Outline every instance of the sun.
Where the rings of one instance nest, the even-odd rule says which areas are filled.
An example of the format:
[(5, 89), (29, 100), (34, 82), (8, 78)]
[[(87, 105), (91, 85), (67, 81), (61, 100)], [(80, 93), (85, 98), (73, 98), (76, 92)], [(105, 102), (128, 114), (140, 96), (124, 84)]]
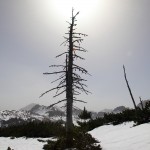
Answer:
[(96, 10), (94, 9), (99, 5), (97, 5), (99, 0), (52, 0), (51, 3), (52, 1), (52, 5), (53, 9), (63, 17), (66, 16), (66, 17), (70, 16), (70, 13), (73, 7), (75, 10), (76, 11), (80, 11), (82, 12), (82, 16), (80, 16), (85, 18), (87, 15), (87, 17), (92, 14), (94, 14), (92, 13)]

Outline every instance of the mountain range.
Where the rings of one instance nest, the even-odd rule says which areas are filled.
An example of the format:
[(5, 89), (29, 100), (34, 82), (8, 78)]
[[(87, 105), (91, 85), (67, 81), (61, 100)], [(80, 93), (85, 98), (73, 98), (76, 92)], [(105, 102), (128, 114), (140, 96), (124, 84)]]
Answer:
[[(24, 107), (19, 110), (6, 110), (0, 111), (0, 126), (6, 126), (20, 123), (32, 121), (49, 121), (47, 120), (55, 121), (60, 120), (65, 121), (66, 112), (64, 108), (60, 108), (56, 106), (51, 107), (33, 103)], [(105, 109), (101, 111), (97, 112), (92, 111), (91, 113), (93, 119), (97, 117), (103, 117), (105, 113), (119, 113), (127, 109), (129, 109), (124, 106), (120, 106), (113, 109)], [(73, 119), (75, 123), (79, 118), (78, 117), (82, 110), (78, 108), (73, 108)], [(150, 100), (147, 100), (142, 102), (145, 107), (145, 103)], [(141, 107), (141, 103), (136, 106)]]
[[(33, 103), (24, 107), (19, 110), (6, 110), (0, 111), (0, 126), (5, 126), (12, 125), (16, 124), (21, 123), (32, 121), (50, 121), (48, 120), (55, 121), (60, 120), (65, 121), (65, 115), (66, 117), (65, 109), (61, 108), (60, 108), (56, 106), (51, 107), (37, 104)], [(78, 119), (78, 114), (81, 113), (82, 110), (77, 108), (73, 108), (73, 118), (74, 120)]]

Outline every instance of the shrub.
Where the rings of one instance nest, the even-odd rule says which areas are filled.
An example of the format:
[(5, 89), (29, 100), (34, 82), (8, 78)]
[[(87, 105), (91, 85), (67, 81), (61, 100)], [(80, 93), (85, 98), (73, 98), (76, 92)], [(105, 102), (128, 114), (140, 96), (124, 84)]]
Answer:
[[(115, 125), (125, 122), (129, 121), (133, 121), (137, 122), (136, 113), (135, 115), (135, 110), (133, 109), (127, 109), (123, 111), (123, 112), (115, 114), (111, 113), (109, 114), (104, 114), (104, 117), (102, 118), (90, 119), (89, 121), (85, 122), (81, 122), (79, 121), (77, 122), (81, 129), (85, 131), (89, 131), (92, 130), (97, 127), (107, 124), (111, 124)], [(140, 114), (142, 113), (140, 112), (139, 112)]]
[(60, 122), (52, 122), (48, 121), (50, 122), (30, 122), (18, 125), (9, 126), (9, 127), (0, 128), (0, 136), (8, 137), (12, 136), (10, 137), (20, 137), (24, 136), (29, 137), (48, 137), (57, 136), (63, 134), (64, 130), (64, 128)]
[(79, 118), (84, 120), (91, 119), (91, 112), (88, 112), (84, 106), (84, 110), (78, 115)]
[(150, 121), (150, 101), (148, 102), (147, 102), (144, 109), (142, 109), (138, 108), (137, 115), (137, 119), (136, 117), (135, 121), (137, 124), (138, 125), (144, 123), (146, 123)]
[[(78, 150), (100, 150), (102, 149), (98, 141), (89, 134), (84, 132), (78, 128), (76, 126), (74, 129), (73, 139), (74, 138), (73, 144), (73, 148), (76, 148)], [(62, 150), (66, 149), (66, 140), (65, 135), (60, 137), (59, 137), (57, 141), (50, 141), (50, 139), (46, 145), (44, 145), (43, 149), (46, 150)]]

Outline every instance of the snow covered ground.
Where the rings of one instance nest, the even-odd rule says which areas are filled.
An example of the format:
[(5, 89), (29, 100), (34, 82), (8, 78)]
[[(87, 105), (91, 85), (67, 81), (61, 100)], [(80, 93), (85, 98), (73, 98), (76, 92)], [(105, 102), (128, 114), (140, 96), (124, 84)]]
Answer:
[(103, 149), (104, 150), (150, 150), (150, 123), (144, 124), (137, 126), (133, 127), (133, 122), (130, 122), (115, 126), (111, 125), (106, 125), (99, 127), (95, 129), (90, 132), (92, 136), (101, 141), (101, 145)]
[[(8, 137), (9, 138), (1, 137), (0, 138), (0, 150), (7, 150), (8, 146), (13, 149), (16, 150), (42, 150), (44, 144), (47, 144), (44, 142), (45, 143), (41, 142), (40, 142), (36, 139), (38, 138), (26, 138), (28, 139), (24, 138), (19, 138), (11, 139)], [(47, 139), (42, 139), (45, 140)], [(40, 137), (39, 139), (41, 139)]]
[[(94, 137), (100, 141), (101, 141), (101, 145), (103, 149), (104, 150), (150, 150), (150, 123), (144, 124), (134, 127), (133, 126), (133, 122), (127, 122), (129, 123), (124, 123), (120, 125), (112, 126), (114, 125), (105, 125), (97, 128), (89, 132), (92, 134), (93, 138)], [(29, 138), (28, 139), (24, 138), (18, 138), (12, 139), (8, 138), (0, 137), (0, 150), (7, 150), (8, 146), (15, 150), (42, 150), (42, 148), (45, 143), (40, 142), (36, 139), (38, 138)], [(38, 139), (42, 139), (42, 138), (40, 138)], [(47, 140), (45, 139), (43, 139), (43, 140)]]

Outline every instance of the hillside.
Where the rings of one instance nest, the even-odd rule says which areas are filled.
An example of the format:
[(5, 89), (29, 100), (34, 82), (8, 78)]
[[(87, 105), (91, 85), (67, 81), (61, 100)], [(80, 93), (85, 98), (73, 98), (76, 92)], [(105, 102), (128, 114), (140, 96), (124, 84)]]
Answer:
[[(150, 123), (148, 123), (133, 127), (133, 122), (129, 122), (114, 126), (112, 125), (105, 125), (97, 128), (89, 132), (92, 134), (93, 138), (94, 137), (101, 141), (101, 145), (103, 149), (104, 150), (139, 150), (137, 149), (144, 150), (150, 150), (150, 127)], [(9, 146), (15, 150), (42, 150), (42, 148), (45, 143), (41, 142), (38, 141), (37, 138), (27, 138), (29, 139), (23, 138), (18, 138), (12, 139), (8, 138), (0, 137), (0, 150), (6, 150), (8, 147)]]
[(137, 149), (144, 150), (150, 150), (150, 123), (142, 124), (138, 126), (133, 127), (133, 122), (129, 122), (114, 126), (112, 125), (105, 125), (97, 128), (91, 131), (90, 132), (91, 135), (100, 141), (101, 141), (101, 145), (103, 149), (104, 150), (139, 150)]

